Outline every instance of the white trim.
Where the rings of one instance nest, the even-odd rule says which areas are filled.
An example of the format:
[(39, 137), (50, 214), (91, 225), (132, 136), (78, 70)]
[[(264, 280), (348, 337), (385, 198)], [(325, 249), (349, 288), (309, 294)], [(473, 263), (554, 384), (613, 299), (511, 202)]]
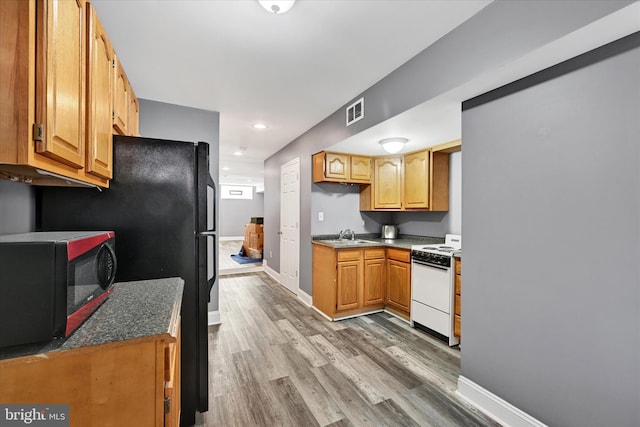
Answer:
[(211, 311), (209, 312), (208, 313), (208, 326), (221, 324), (220, 311)]
[(323, 317), (330, 321), (335, 321), (330, 317), (328, 316), (324, 313), (314, 306), (310, 307), (313, 309)]
[(377, 309), (379, 310), (374, 310), (369, 312), (365, 312), (352, 315), (349, 315), (341, 317), (337, 317), (336, 316), (335, 321), (341, 320), (344, 320), (373, 314), (382, 312), (385, 310), (383, 309)]
[(312, 307), (312, 296), (303, 291), (302, 289), (298, 288), (297, 296), (299, 300), (300, 300), (306, 305), (309, 307)]
[(503, 425), (507, 427), (547, 427), (547, 425), (538, 420), (472, 381), (463, 376), (458, 376), (458, 389), (456, 393), (483, 412)]
[(386, 313), (391, 315), (405, 322), (411, 326), (413, 326), (413, 324), (408, 320), (390, 311), (385, 308), (383, 311)]
[(264, 272), (281, 285), (280, 274), (267, 265), (267, 263), (265, 259), (264, 266)]
[(242, 241), (244, 240), (244, 236), (229, 236), (225, 237), (219, 237), (219, 241)]

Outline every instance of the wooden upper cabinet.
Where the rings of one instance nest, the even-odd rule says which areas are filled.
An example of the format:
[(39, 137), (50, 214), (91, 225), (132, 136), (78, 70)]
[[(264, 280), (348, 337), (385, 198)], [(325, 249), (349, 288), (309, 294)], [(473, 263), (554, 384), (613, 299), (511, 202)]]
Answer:
[(37, 3), (36, 24), (41, 31), (36, 32), (36, 129), (34, 138), (36, 142), (36, 152), (77, 169), (83, 168), (85, 164), (85, 74), (86, 64), (85, 48), (86, 2), (82, 0), (61, 1), (51, 0), (42, 0)]
[(0, 46), (0, 132), (2, 140), (0, 147), (0, 177), (37, 185), (56, 185), (60, 186), (90, 184), (108, 188), (111, 175), (111, 147), (110, 143), (112, 112), (113, 71), (108, 62), (114, 58), (111, 46), (90, 5), (86, 0), (1, 0), (0, 5), (0, 28), (3, 35), (10, 33), (11, 37), (3, 37)]
[(325, 177), (333, 179), (347, 181), (350, 176), (350, 160), (348, 155), (341, 154), (335, 153), (325, 153)]
[(313, 155), (313, 182), (317, 183), (324, 182), (363, 184), (371, 183), (371, 165), (372, 161), (370, 157), (353, 155), (341, 153), (325, 152), (320, 152)]
[(413, 208), (429, 208), (429, 158), (430, 154), (429, 150), (426, 150), (405, 155), (404, 160), (404, 207), (408, 209)]
[(374, 175), (374, 185), (373, 183), (374, 196), (373, 205), (374, 209), (400, 209), (402, 205), (402, 157), (375, 158)]
[(129, 136), (139, 136), (139, 102), (133, 90), (130, 85), (129, 89), (129, 93), (130, 99), (129, 98), (128, 121)]
[(113, 153), (112, 144), (112, 122), (111, 118), (113, 101), (113, 68), (114, 52), (105, 31), (101, 24), (93, 7), (87, 3), (88, 28), (87, 107), (87, 172), (109, 179), (112, 178)]
[(371, 183), (372, 160), (370, 157), (351, 155), (350, 158), (350, 182)]
[(113, 127), (116, 132), (121, 135), (128, 135), (128, 126), (129, 92), (129, 83), (123, 67), (117, 56), (116, 55), (115, 62), (114, 88), (113, 109)]

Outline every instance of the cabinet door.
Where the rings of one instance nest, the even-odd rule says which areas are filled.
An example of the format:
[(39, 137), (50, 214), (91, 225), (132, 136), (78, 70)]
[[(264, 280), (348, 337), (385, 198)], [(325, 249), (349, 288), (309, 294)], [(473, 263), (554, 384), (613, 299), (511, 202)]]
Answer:
[(385, 277), (385, 258), (379, 259), (366, 259), (364, 262), (364, 291), (363, 304), (364, 306), (384, 303)]
[(429, 208), (429, 150), (424, 151), (418, 152), (406, 155), (404, 159), (404, 208)]
[(358, 289), (360, 288), (360, 283), (362, 279), (362, 261), (351, 261), (339, 262), (337, 266), (338, 275), (337, 280), (337, 311), (358, 308), (360, 305), (360, 301)]
[(349, 178), (349, 157), (348, 155), (333, 153), (325, 153), (325, 177), (328, 178), (337, 179), (347, 181)]
[(375, 160), (374, 183), (374, 209), (398, 209), (402, 207), (402, 178), (401, 174), (402, 168), (402, 157), (392, 157), (390, 158), (379, 158)]
[(370, 157), (356, 156), (350, 156), (350, 180), (360, 182), (367, 183), (371, 183), (371, 164), (372, 162)]
[(112, 161), (113, 157), (112, 142), (112, 110), (113, 88), (113, 66), (114, 54), (110, 43), (93, 7), (89, 3), (87, 8), (88, 20), (88, 53), (87, 128), (87, 172), (108, 179), (112, 178)]
[(113, 123), (113, 127), (116, 132), (121, 135), (128, 135), (128, 110), (130, 98), (129, 95), (129, 83), (123, 68), (117, 57), (115, 59), (115, 83), (114, 100)]
[(77, 169), (83, 168), (85, 164), (85, 60), (85, 8), (86, 4), (84, 0), (63, 1), (51, 0), (42, 0), (38, 5), (37, 12), (38, 30), (36, 72), (36, 122), (44, 128), (36, 133), (36, 151), (44, 155)]
[(129, 92), (130, 100), (129, 98), (128, 120), (129, 136), (139, 136), (139, 102), (132, 88), (129, 86)]
[(387, 303), (390, 305), (407, 313), (410, 311), (411, 288), (410, 289), (411, 273), (410, 264), (393, 260), (388, 260), (388, 284)]

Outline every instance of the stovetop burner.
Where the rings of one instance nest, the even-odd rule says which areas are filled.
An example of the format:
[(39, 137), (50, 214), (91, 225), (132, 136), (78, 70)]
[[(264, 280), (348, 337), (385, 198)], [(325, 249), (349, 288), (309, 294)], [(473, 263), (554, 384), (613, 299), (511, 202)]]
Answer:
[(447, 256), (451, 256), (453, 252), (457, 251), (461, 249), (461, 236), (448, 234), (447, 233), (444, 244), (420, 245), (416, 245), (412, 246), (412, 250), (415, 251), (432, 253)]

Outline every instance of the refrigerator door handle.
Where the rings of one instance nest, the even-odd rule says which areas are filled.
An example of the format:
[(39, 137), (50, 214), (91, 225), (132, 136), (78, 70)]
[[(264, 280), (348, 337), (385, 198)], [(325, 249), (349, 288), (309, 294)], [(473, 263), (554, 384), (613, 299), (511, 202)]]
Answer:
[[(212, 264), (212, 272), (211, 270), (212, 277), (207, 279), (206, 280), (207, 288), (208, 302), (211, 302), (211, 291), (216, 282), (217, 276), (217, 256), (215, 244), (216, 244), (215, 235), (216, 237), (216, 231), (208, 231), (204, 232), (196, 233), (196, 237), (207, 238), (213, 238), (212, 253), (207, 250), (207, 258), (211, 256)], [(207, 267), (205, 270), (208, 277), (209, 272)]]
[(210, 208), (213, 215), (211, 227), (207, 232), (212, 232), (216, 230), (215, 217), (215, 207), (217, 203), (216, 185), (215, 182), (212, 177), (211, 174), (208, 174), (207, 181), (207, 186), (211, 188), (212, 190), (212, 205), (207, 207), (209, 210)]

